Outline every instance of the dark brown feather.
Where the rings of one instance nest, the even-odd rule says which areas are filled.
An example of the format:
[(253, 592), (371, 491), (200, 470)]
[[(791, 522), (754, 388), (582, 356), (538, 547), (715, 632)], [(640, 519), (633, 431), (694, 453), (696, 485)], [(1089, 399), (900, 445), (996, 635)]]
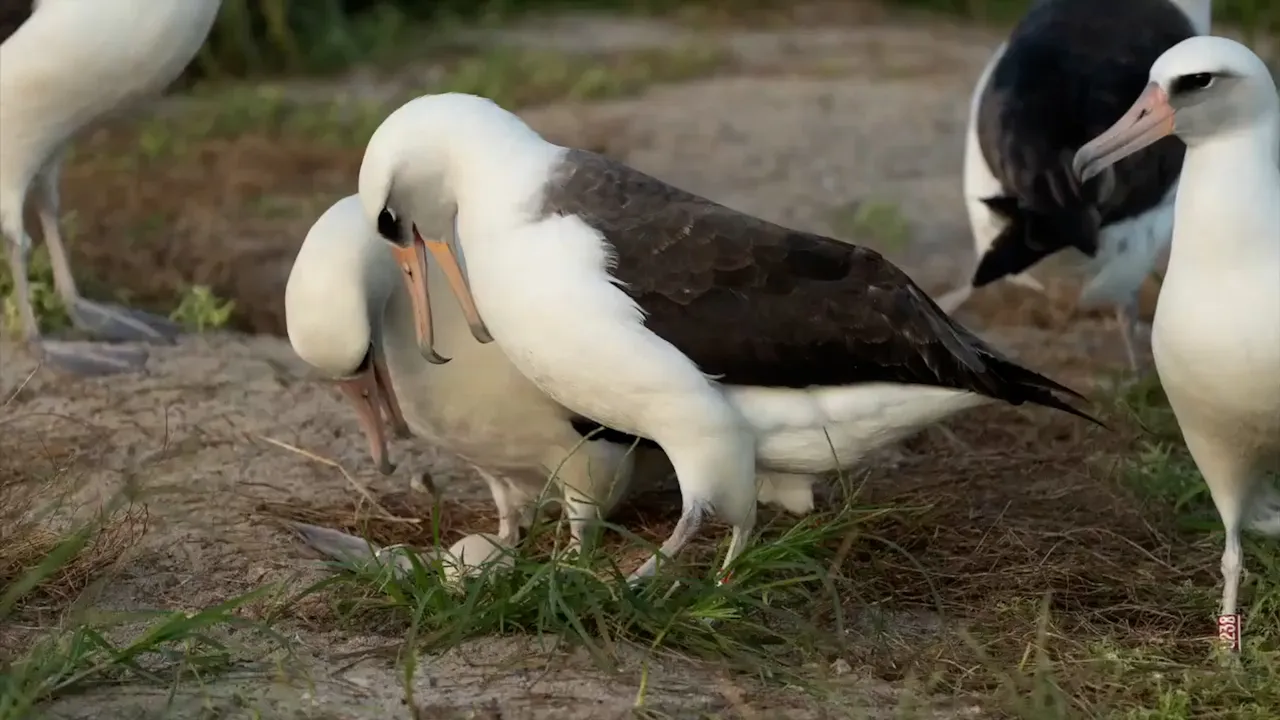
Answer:
[(546, 214), (575, 215), (600, 232), (616, 252), (617, 264), (612, 273), (646, 313), (646, 327), (681, 350), (703, 371), (729, 384), (796, 388), (882, 382), (938, 386), (971, 391), (1016, 404), (1030, 401), (1087, 417), (1056, 398), (1052, 392), (1077, 393), (1012, 362), (946, 315), (906, 274), (873, 250), (769, 223), (669, 185), (625, 165), (586, 151), (572, 149), (547, 185), (543, 209)]

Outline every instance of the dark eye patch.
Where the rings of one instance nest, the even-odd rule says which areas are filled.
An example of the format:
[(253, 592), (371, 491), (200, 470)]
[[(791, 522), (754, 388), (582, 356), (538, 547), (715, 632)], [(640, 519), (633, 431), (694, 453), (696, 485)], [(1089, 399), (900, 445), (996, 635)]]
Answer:
[(1195, 73), (1180, 76), (1173, 81), (1171, 88), (1171, 94), (1182, 94), (1189, 93), (1204, 89), (1212, 85), (1216, 76), (1212, 73)]
[(378, 215), (377, 224), (378, 233), (385, 239), (398, 243), (402, 241), (401, 225), (399, 221), (385, 206)]

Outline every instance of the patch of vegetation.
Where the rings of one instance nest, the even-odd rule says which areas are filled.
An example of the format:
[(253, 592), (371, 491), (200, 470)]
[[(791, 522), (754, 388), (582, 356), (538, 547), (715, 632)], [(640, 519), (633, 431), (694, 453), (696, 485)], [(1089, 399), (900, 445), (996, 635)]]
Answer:
[[(323, 590), (341, 617), (372, 619), (404, 628), (408, 638), (400, 660), (411, 665), (419, 652), (439, 652), (473, 637), (522, 634), (553, 638), (556, 648), (584, 648), (604, 668), (616, 668), (626, 650), (697, 657), (759, 677), (810, 685), (816, 678), (802, 667), (838, 656), (844, 624), (843, 597), (848, 581), (840, 572), (843, 560), (868, 523), (886, 511), (848, 506), (839, 511), (769, 526), (731, 568), (732, 580), (718, 586), (719, 553), (704, 539), (671, 562), (659, 564), (658, 576), (630, 587), (616, 562), (619, 557), (637, 562), (657, 548), (622, 527), (607, 525), (616, 534), (603, 545), (579, 555), (565, 553), (562, 543), (568, 532), (563, 522), (536, 525), (516, 549), (504, 548), (511, 560), (510, 566), (490, 565), (457, 582), (446, 578), (444, 560), (397, 547), (398, 559), (334, 564), (343, 573), (311, 590)], [(438, 511), (432, 521), (433, 547), (444, 547)]]
[(192, 331), (197, 333), (225, 327), (230, 320), (235, 306), (234, 301), (225, 301), (215, 296), (208, 287), (197, 285), (191, 287), (171, 314), (170, 318)]
[[(29, 297), (41, 332), (54, 332), (71, 327), (71, 320), (55, 287), (50, 259), (46, 247), (38, 242), (31, 252), (28, 262), (28, 277)], [(21, 338), (23, 330), (12, 270), (6, 257), (0, 259), (0, 318), (10, 337)]]
[(263, 598), (269, 589), (261, 589), (195, 612), (172, 611), (109, 613), (90, 609), (89, 596), (146, 531), (147, 510), (126, 488), (86, 518), (75, 519), (75, 458), (57, 455), (34, 441), (21, 418), (6, 412), (13, 396), (0, 399), (0, 544), (0, 720), (26, 720), (41, 702), (94, 686), (131, 682), (176, 689), (181, 683), (212, 675), (244, 662), (222, 632), (228, 629), (251, 630), (280, 649), (284, 642), (264, 624), (241, 617), (240, 609)]
[(186, 152), (213, 138), (234, 138), (249, 133), (303, 137), (335, 147), (362, 147), (375, 129), (397, 105), (421, 94), (456, 92), (482, 95), (511, 110), (558, 100), (603, 100), (638, 94), (654, 84), (683, 81), (715, 72), (729, 64), (730, 55), (716, 46), (701, 44), (664, 49), (644, 49), (605, 54), (563, 52), (500, 47), (462, 53), (441, 59), (432, 79), (375, 100), (355, 100), (343, 97), (322, 99), (292, 97), (276, 86), (243, 84), (209, 88), (195, 94), (189, 107), (175, 115), (149, 118), (136, 133), (139, 153), (134, 162), (152, 162)]
[[(30, 297), (41, 333), (53, 333), (69, 329), (73, 324), (55, 287), (53, 273), (46, 247), (38, 242), (32, 250), (28, 266), (28, 278)], [(225, 301), (217, 297), (206, 286), (192, 286), (182, 295), (178, 297), (171, 318), (195, 333), (222, 328), (230, 323), (235, 301)], [(12, 272), (7, 260), (0, 259), (0, 319), (11, 337), (20, 338), (23, 331), (18, 309), (18, 304)]]
[[(203, 51), (188, 72), (190, 78), (254, 77), (269, 74), (340, 71), (361, 63), (376, 62), (402, 54), (405, 46), (430, 44), (461, 23), (480, 24), (508, 21), (522, 16), (563, 12), (607, 12), (617, 14), (670, 14), (700, 10), (702, 15), (733, 19), (790, 5), (780, 0), (638, 0), (631, 2), (616, 0), (305, 0), (225, 0), (220, 16)], [(887, 7), (951, 14), (978, 21), (1012, 23), (1025, 12), (1032, 0), (883, 0)], [(1214, 4), (1214, 21), (1238, 27), (1253, 37), (1280, 34), (1280, 6), (1269, 0), (1220, 0)]]
[(911, 240), (910, 226), (898, 207), (891, 203), (870, 200), (851, 203), (835, 209), (832, 213), (829, 221), (834, 231), (840, 236), (866, 243), (882, 251), (892, 252), (904, 249)]
[(462, 25), (493, 24), (524, 16), (560, 12), (603, 12), (647, 15), (688, 10), (690, 4), (731, 13), (782, 4), (774, 0), (700, 0), (694, 3), (672, 0), (422, 0), (225, 0), (222, 12), (204, 48), (187, 74), (189, 79), (241, 78), (304, 72), (321, 73), (345, 70), (357, 64), (382, 62), (404, 56), (406, 47), (440, 46), (449, 31)]

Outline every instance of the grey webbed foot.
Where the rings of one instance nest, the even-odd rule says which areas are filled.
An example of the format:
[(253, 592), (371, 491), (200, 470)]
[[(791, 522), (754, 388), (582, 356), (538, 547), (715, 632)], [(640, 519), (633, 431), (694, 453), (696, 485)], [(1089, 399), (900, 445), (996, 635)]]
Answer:
[(101, 303), (79, 298), (69, 307), (69, 313), (76, 327), (104, 340), (119, 342), (145, 342), (159, 344), (171, 344), (182, 329), (180, 325), (166, 318), (112, 304)]
[(145, 348), (111, 345), (91, 342), (57, 341), (43, 340), (37, 346), (44, 363), (54, 369), (78, 375), (91, 377), (140, 371), (144, 368), (149, 355)]

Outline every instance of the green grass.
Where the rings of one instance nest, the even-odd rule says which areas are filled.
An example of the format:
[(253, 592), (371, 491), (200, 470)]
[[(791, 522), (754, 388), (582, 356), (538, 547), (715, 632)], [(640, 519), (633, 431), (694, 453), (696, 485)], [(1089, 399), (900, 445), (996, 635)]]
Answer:
[[(1098, 637), (1063, 654), (1076, 640), (1061, 636), (1051, 643), (1047, 632), (1037, 652), (1046, 657), (1046, 645), (1057, 645), (1058, 661), (1021, 676), (1013, 683), (1024, 688), (1024, 699), (1036, 707), (1024, 717), (1101, 717), (1140, 720), (1190, 720), (1194, 718), (1268, 718), (1280, 704), (1280, 551), (1273, 540), (1245, 535), (1245, 580), (1240, 591), (1245, 621), (1243, 652), (1235, 658), (1214, 650), (1208, 641), (1222, 586), (1185, 583), (1168, 587), (1167, 607), (1192, 609), (1204, 624), (1206, 643), (1189, 647), (1155, 637), (1145, 638), (1136, 628), (1133, 636)], [(1142, 429), (1133, 454), (1123, 460), (1124, 481), (1147, 503), (1153, 520), (1172, 517), (1175, 530), (1195, 539), (1198, 555), (1215, 557), (1221, 553), (1224, 533), (1204, 482), (1181, 441), (1176, 420), (1154, 373), (1139, 380), (1119, 382), (1115, 398), (1116, 409), (1134, 419)], [(1071, 700), (1060, 691), (1063, 686), (1087, 687), (1096, 705), (1082, 705), (1079, 697)]]
[[(284, 650), (287, 643), (266, 624), (240, 615), (246, 605), (264, 600), (275, 589), (263, 588), (194, 612), (160, 610), (148, 612), (108, 613), (91, 609), (91, 592), (105, 581), (116, 561), (141, 537), (145, 520), (125, 491), (115, 496), (93, 517), (57, 534), (49, 530), (50, 520), (64, 503), (66, 477), (57, 472), (51, 477), (7, 480), (0, 492), (0, 627), (7, 631), (0, 636), (0, 720), (26, 720), (41, 703), (96, 686), (130, 683), (177, 690), (180, 686), (237, 667), (245, 667), (249, 661), (227, 637), (227, 630), (246, 631), (255, 638), (267, 641), (273, 650)], [(18, 627), (35, 628), (34, 632), (12, 634)]]
[[(46, 247), (38, 242), (32, 251), (28, 269), (28, 277), (30, 297), (41, 333), (54, 333), (69, 329), (73, 324), (55, 288), (52, 269)], [(176, 306), (169, 317), (194, 333), (223, 328), (231, 321), (235, 302), (219, 299), (205, 286), (192, 286), (176, 300)], [(22, 330), (11, 269), (6, 260), (0, 260), (0, 320), (11, 337), (22, 338)]]
[(622, 555), (639, 558), (654, 548), (626, 530), (607, 525), (626, 540), (580, 554), (566, 554), (557, 538), (568, 537), (562, 523), (536, 525), (517, 549), (504, 549), (510, 556), (511, 566), (491, 565), (453, 584), (446, 579), (444, 560), (399, 548), (406, 561), (334, 563), (342, 573), (308, 592), (325, 592), (343, 617), (373, 619), (405, 628), (406, 643), (400, 661), (412, 664), (418, 652), (437, 653), (473, 638), (517, 634), (551, 638), (556, 649), (584, 648), (602, 668), (616, 669), (626, 650), (697, 658), (758, 677), (810, 686), (818, 679), (799, 668), (837, 652), (844, 622), (843, 605), (851, 584), (841, 573), (842, 557), (867, 523), (886, 511), (848, 506), (839, 512), (812, 516), (789, 526), (768, 527), (732, 567), (732, 580), (720, 587), (715, 583), (720, 558), (702, 542), (671, 562), (660, 564), (657, 577), (631, 587), (612, 559)]

